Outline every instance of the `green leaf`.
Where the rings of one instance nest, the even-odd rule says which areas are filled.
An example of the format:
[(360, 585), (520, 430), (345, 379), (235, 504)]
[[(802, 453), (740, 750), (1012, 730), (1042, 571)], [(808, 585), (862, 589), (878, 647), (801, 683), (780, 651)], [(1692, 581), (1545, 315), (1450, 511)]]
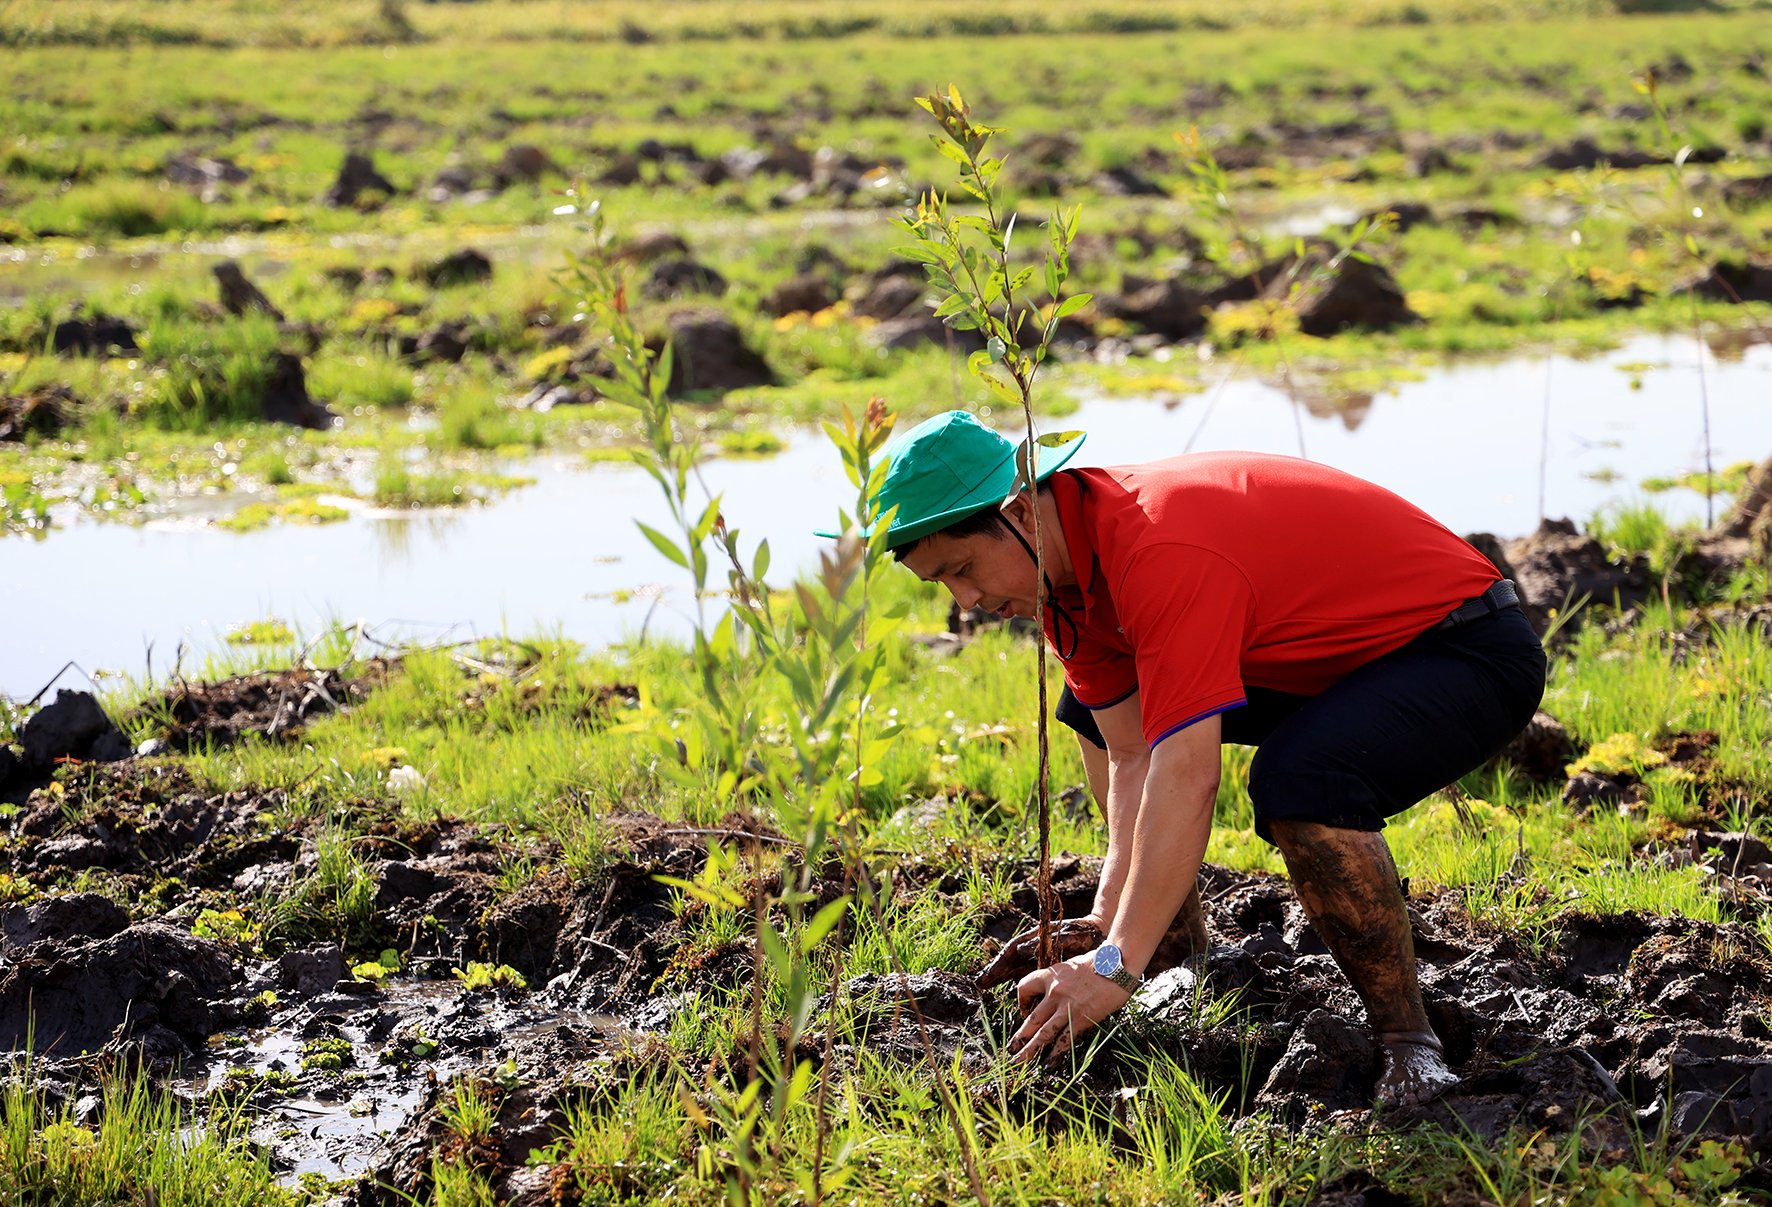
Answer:
[(893, 255), (909, 260), (931, 265), (941, 265), (948, 262), (949, 257), (942, 255), (943, 249), (938, 245), (927, 243), (918, 243), (891, 248)]
[(770, 552), (768, 542), (766, 539), (759, 543), (754, 556), (751, 576), (754, 581), (761, 583), (770, 566)]
[(1062, 432), (1041, 434), (1036, 441), (1040, 446), (1048, 448), (1059, 448), (1076, 440), (1085, 434), (1081, 431), (1074, 430)]
[(1044, 281), (1049, 296), (1056, 299), (1062, 284), (1059, 278), (1056, 260), (1048, 256), (1044, 265)]
[(818, 910), (806, 927), (802, 939), (802, 951), (808, 951), (815, 946), (833, 930), (842, 918), (850, 903), (849, 898), (840, 898), (827, 904)]
[(655, 881), (677, 889), (713, 907), (735, 907), (743, 904), (743, 898), (719, 885), (706, 885), (678, 877), (661, 874), (657, 874), (652, 877)]
[(930, 134), (930, 138), (941, 154), (965, 168), (969, 165), (964, 150), (948, 139), (939, 134)]
[(1059, 303), (1053, 314), (1053, 320), (1057, 321), (1075, 313), (1089, 304), (1093, 298), (1092, 293), (1080, 293), (1065, 299)]
[(729, 610), (716, 623), (714, 630), (708, 641), (710, 649), (715, 655), (723, 660), (729, 659), (735, 651), (734, 628), (734, 613)]
[(765, 924), (759, 928), (758, 933), (764, 951), (782, 979), (786, 980), (792, 975), (794, 959), (778, 931), (773, 926)]
[(1023, 400), (1018, 388), (1011, 383), (1003, 380), (995, 375), (982, 375), (981, 378), (990, 389), (1006, 402), (1018, 407), (1022, 405)]
[(987, 343), (984, 354), (992, 363), (1001, 360), (1005, 354), (1006, 348), (1004, 340), (999, 337), (993, 336)]
[(709, 502), (692, 530), (691, 541), (698, 545), (710, 535), (719, 518), (720, 512), (720, 495), (714, 495)]
[(791, 1110), (794, 1106), (804, 1100), (811, 1083), (814, 1071), (813, 1062), (809, 1060), (802, 1060), (797, 1063), (788, 1088), (786, 1098), (786, 1107)]
[(644, 523), (636, 521), (636, 525), (658, 551), (675, 564), (684, 569), (689, 569), (689, 562), (681, 548), (677, 547), (669, 537)]

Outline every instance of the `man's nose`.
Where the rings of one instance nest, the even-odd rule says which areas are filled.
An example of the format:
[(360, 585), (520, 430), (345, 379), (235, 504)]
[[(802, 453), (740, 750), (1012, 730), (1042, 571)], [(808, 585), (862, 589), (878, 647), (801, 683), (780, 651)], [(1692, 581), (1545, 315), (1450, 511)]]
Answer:
[(971, 585), (962, 581), (955, 581), (948, 584), (949, 591), (962, 611), (969, 610), (976, 606), (982, 598), (982, 592)]

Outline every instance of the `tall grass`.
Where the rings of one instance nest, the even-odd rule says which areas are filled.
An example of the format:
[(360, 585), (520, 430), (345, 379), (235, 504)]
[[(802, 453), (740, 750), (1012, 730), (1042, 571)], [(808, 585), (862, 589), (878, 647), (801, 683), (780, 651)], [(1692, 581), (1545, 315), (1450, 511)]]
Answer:
[[(825, 0), (814, 10), (792, 0), (754, 0), (744, 5), (616, 0), (591, 7), (562, 0), (490, 5), (469, 15), (445, 6), (412, 7), (387, 0), (345, 0), (318, 11), (268, 8), (242, 0), (192, 0), (124, 13), (100, 0), (17, 0), (0, 27), (0, 45), (172, 45), (306, 47), (373, 45), (442, 39), (591, 41), (641, 46), (659, 41), (827, 40), (869, 33), (896, 38), (1082, 33), (1130, 35), (1212, 31), (1248, 27), (1434, 25), (1581, 15), (1602, 18), (1645, 12), (1686, 12), (1697, 6), (1687, 0), (1447, 0), (1431, 5), (1414, 0), (1262, 0), (1241, 4), (1226, 0), (1092, 0), (1058, 9), (1035, 0), (1005, 0), (986, 11), (965, 0), (926, 0), (913, 8), (877, 0)], [(1759, 0), (1717, 0), (1703, 7), (1754, 11)]]
[(267, 944), (284, 945), (310, 939), (336, 941), (355, 951), (377, 949), (381, 938), (375, 905), (377, 885), (372, 867), (355, 849), (355, 836), (336, 826), (324, 826), (315, 835), (316, 864), (312, 874), (283, 889), (269, 891), (256, 907), (265, 919), (263, 933)]
[(266, 1150), (248, 1140), (242, 1118), (228, 1113), (197, 1114), (171, 1094), (154, 1087), (146, 1077), (106, 1079), (96, 1125), (77, 1123), (71, 1105), (52, 1110), (29, 1085), (30, 1068), (10, 1074), (0, 1092), (0, 1169), (7, 1171), (0, 1199), (21, 1204), (157, 1203), (162, 1207), (213, 1207), (217, 1203), (296, 1204), (307, 1198), (278, 1185)]
[(315, 399), (343, 410), (361, 406), (383, 408), (406, 406), (413, 401), (415, 390), (413, 370), (397, 360), (376, 351), (359, 350), (354, 353), (345, 350), (315, 357), (308, 374), (310, 392)]
[(214, 325), (186, 318), (162, 317), (152, 322), (141, 339), (144, 353), (159, 363), (141, 400), (132, 407), (133, 414), (151, 425), (172, 430), (199, 431), (221, 426), (262, 421), (265, 394), (282, 337), (275, 322), (267, 316), (254, 314)]
[(208, 222), (204, 205), (185, 191), (164, 183), (115, 178), (71, 186), (66, 192), (41, 197), (18, 212), (18, 222), (40, 236), (58, 235), (85, 238), (130, 238), (201, 229)]

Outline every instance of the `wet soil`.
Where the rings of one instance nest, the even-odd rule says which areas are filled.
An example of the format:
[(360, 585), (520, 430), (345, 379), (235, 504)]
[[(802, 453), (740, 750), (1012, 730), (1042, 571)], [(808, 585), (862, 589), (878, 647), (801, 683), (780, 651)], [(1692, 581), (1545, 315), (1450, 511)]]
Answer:
[[(243, 1101), (282, 1173), (354, 1180), (353, 1202), (392, 1203), (427, 1186), (432, 1153), (465, 1143), (447, 1133), (439, 1108), (455, 1093), (485, 1095), (500, 1123), (462, 1158), (483, 1164), (510, 1201), (546, 1203), (550, 1174), (532, 1158), (553, 1139), (569, 1105), (595, 1099), (662, 1057), (664, 1035), (692, 989), (748, 977), (748, 946), (691, 952), (664, 876), (695, 877), (711, 840), (743, 841), (743, 818), (705, 831), (633, 811), (606, 817), (608, 862), (580, 880), (556, 869), (560, 852), (537, 837), (460, 821), (403, 819), (374, 801), (342, 806), (324, 824), (347, 826), (375, 894), (371, 919), (278, 921), (269, 903), (299, 898), (317, 874), (319, 820), (290, 820), (278, 790), (211, 792), (171, 762), (95, 766), (35, 794), (8, 823), (0, 863), (22, 900), (0, 909), (0, 1039), (35, 1050), (41, 1092), (69, 1103), (87, 1097), (99, 1068), (138, 1062), (193, 1100)], [(1752, 928), (1642, 915), (1565, 915), (1531, 936), (1498, 932), (1474, 920), (1457, 890), (1414, 895), (1410, 905), (1427, 1006), (1461, 1084), (1437, 1103), (1376, 1118), (1368, 1108), (1379, 1060), (1355, 995), (1309, 927), (1284, 878), (1206, 868), (1201, 886), (1214, 946), (1204, 964), (1160, 973), (1089, 1063), (1008, 1092), (1007, 1108), (1031, 1111), (1055, 1093), (1135, 1097), (1151, 1053), (1171, 1054), (1237, 1114), (1264, 1112), (1290, 1127), (1361, 1129), (1431, 1124), (1491, 1140), (1515, 1126), (1560, 1135), (1578, 1127), (1593, 1152), (1621, 1154), (1642, 1130), (1737, 1137), (1764, 1161), (1772, 1150), (1772, 963)], [(911, 970), (909, 976), (860, 976), (846, 985), (832, 1060), (852, 1061), (856, 1043), (908, 1062), (957, 1058), (976, 1073), (991, 1068), (1014, 1019), (1012, 992), (976, 990), (971, 973)], [(1653, 857), (1701, 863), (1738, 917), (1757, 913), (1772, 852), (1750, 835), (1701, 832)], [(964, 901), (964, 872), (910, 859), (894, 870), (893, 893)], [(983, 921), (978, 963), (1029, 921), (1034, 892), (1019, 867), (1009, 903)], [(1068, 914), (1087, 908), (1100, 864), (1065, 856), (1053, 878)], [(472, 991), (450, 973), (472, 961), (511, 967), (529, 988)], [(386, 944), (400, 951), (402, 970), (378, 982), (351, 970)], [(203, 923), (204, 910), (238, 909), (259, 934)], [(816, 1010), (806, 1052), (822, 1054), (830, 1003)]]
[(140, 708), (132, 721), (150, 720), (159, 730), (158, 747), (181, 752), (203, 746), (225, 746), (252, 732), (268, 738), (286, 738), (296, 733), (310, 719), (346, 708), (383, 683), (398, 661), (376, 658), (348, 676), (338, 669), (302, 667), (243, 675), (212, 682), (180, 682)]

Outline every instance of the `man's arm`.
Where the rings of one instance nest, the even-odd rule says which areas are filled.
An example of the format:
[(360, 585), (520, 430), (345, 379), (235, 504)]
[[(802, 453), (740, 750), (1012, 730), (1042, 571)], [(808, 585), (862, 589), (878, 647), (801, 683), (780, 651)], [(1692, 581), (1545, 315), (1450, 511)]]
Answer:
[(1131, 864), (1135, 827), (1149, 776), (1152, 753), (1143, 736), (1138, 693), (1134, 693), (1123, 701), (1092, 713), (1107, 749), (1108, 782), (1101, 803), (1108, 830), (1107, 850), (1091, 915), (1105, 933), (1113, 925)]
[(1220, 776), (1221, 720), (1214, 714), (1170, 736), (1150, 752), (1146, 777), (1142, 784), (1142, 806), (1135, 805), (1134, 822), (1129, 839), (1125, 880), (1109, 932), (1109, 940), (1121, 948), (1127, 969), (1141, 974), (1196, 881), (1209, 839)]
[[(1110, 843), (1127, 851), (1123, 885), (1116, 898), (1109, 940), (1121, 948), (1126, 969), (1141, 974), (1194, 883), (1207, 846), (1220, 771), (1221, 720), (1214, 714), (1168, 737), (1151, 752), (1140, 800), (1133, 805), (1128, 843)], [(1072, 1040), (1125, 1004), (1130, 995), (1121, 987), (1094, 972), (1087, 953), (1024, 977), (1018, 986), (1018, 1000), (1027, 1017), (1010, 1042), (1020, 1060), (1031, 1060), (1050, 1043), (1055, 1056), (1070, 1046)]]
[[(1099, 748), (1086, 739), (1079, 738), (1090, 788), (1108, 823), (1108, 848), (1094, 904), (1086, 916), (1061, 920), (1052, 933), (1054, 959), (1063, 959), (1098, 948), (1109, 930), (1130, 863), (1131, 838), (1148, 765), (1149, 751), (1143, 740), (1136, 694), (1107, 709), (1093, 711), (1107, 748)], [(1038, 928), (1032, 928), (1013, 937), (976, 979), (981, 990), (1021, 978), (1035, 967), (1039, 938)]]

